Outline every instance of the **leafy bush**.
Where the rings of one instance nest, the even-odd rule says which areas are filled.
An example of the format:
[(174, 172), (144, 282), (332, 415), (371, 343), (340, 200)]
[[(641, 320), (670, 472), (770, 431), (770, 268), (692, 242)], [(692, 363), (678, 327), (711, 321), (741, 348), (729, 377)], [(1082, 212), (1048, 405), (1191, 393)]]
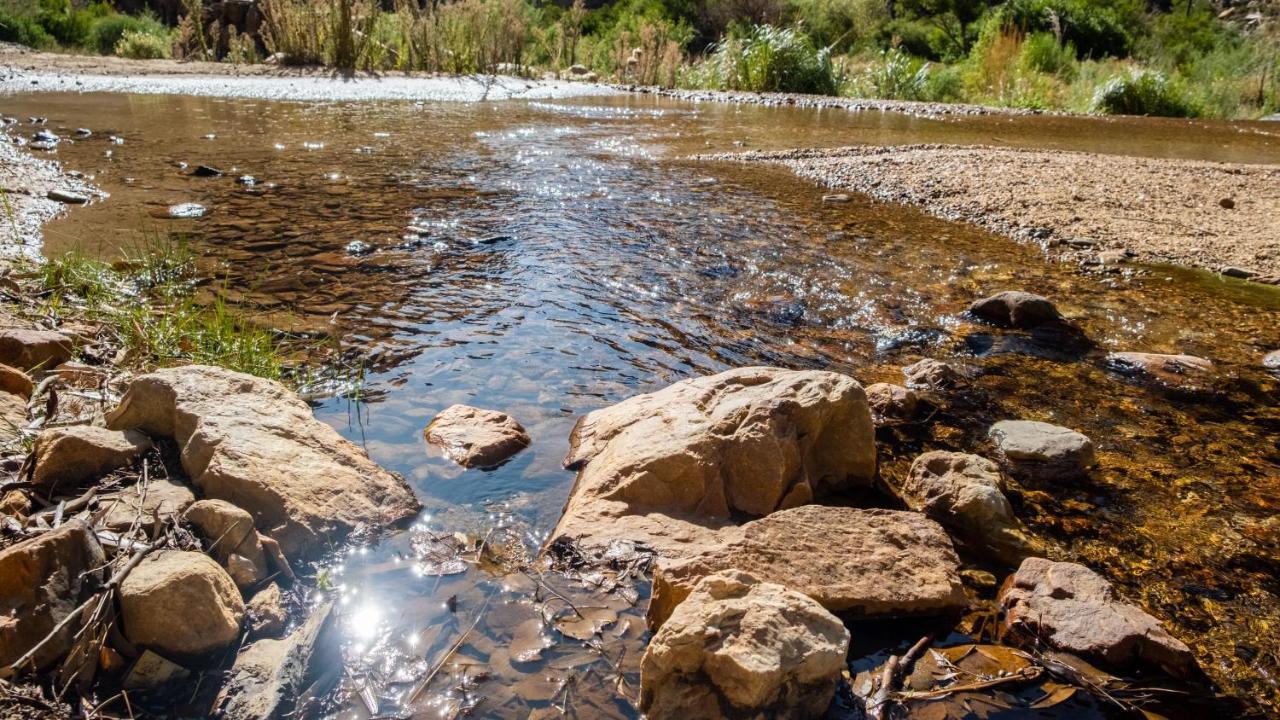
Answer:
[(929, 63), (916, 59), (897, 49), (892, 49), (882, 53), (864, 72), (855, 85), (858, 93), (870, 97), (901, 100), (925, 100), (929, 90), (930, 68)]
[(1024, 33), (1047, 32), (1074, 46), (1079, 57), (1127, 57), (1133, 49), (1134, 39), (1131, 29), (1139, 27), (1144, 4), (1137, 0), (1009, 0), (991, 18), (1001, 26), (1011, 26)]
[(126, 30), (114, 48), (115, 54), (121, 57), (133, 59), (163, 59), (171, 57), (172, 51), (172, 42), (167, 31), (162, 35), (142, 31)]
[(24, 15), (13, 13), (0, 9), (0, 41), (11, 42), (38, 49), (50, 48), (56, 45), (56, 40), (40, 23), (34, 16)]
[(94, 22), (88, 35), (88, 47), (104, 55), (111, 54), (127, 32), (133, 32), (167, 37), (169, 30), (153, 16), (146, 15), (138, 17), (120, 14), (112, 14), (101, 18)]
[(1093, 111), (1111, 114), (1146, 115), (1173, 117), (1193, 117), (1199, 114), (1181, 88), (1170, 81), (1161, 73), (1148, 70), (1133, 70), (1127, 74), (1115, 77), (1097, 88), (1093, 101)]
[(704, 79), (718, 88), (759, 92), (788, 92), (836, 95), (843, 81), (828, 49), (816, 49), (808, 38), (794, 28), (779, 28), (768, 25), (754, 26), (744, 37), (729, 37), (714, 46), (704, 65)]
[(803, 28), (818, 47), (832, 47), (834, 52), (843, 52), (866, 47), (878, 36), (889, 21), (888, 6), (884, 0), (789, 0), (786, 4), (786, 22)]
[(1077, 68), (1076, 51), (1070, 43), (1060, 43), (1054, 35), (1047, 33), (1036, 33), (1026, 38), (1022, 46), (1019, 59), (1021, 66), (1026, 70), (1048, 74), (1069, 81), (1073, 78)]

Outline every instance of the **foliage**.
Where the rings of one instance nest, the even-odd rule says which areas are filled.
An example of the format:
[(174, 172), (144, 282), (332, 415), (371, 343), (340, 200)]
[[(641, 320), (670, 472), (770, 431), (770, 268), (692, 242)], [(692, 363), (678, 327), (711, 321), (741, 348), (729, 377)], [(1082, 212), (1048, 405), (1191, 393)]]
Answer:
[(142, 33), (167, 38), (171, 31), (151, 15), (133, 16), (118, 14), (110, 14), (98, 19), (92, 26), (88, 38), (88, 48), (104, 55), (113, 53), (126, 32)]
[(846, 52), (867, 47), (876, 39), (877, 33), (889, 21), (888, 6), (885, 0), (791, 0), (786, 7), (785, 20), (790, 24), (801, 27), (818, 47), (831, 47), (834, 52)]
[(972, 43), (972, 29), (987, 11), (988, 0), (896, 0), (896, 5), (904, 17), (932, 27), (935, 31), (935, 39), (931, 44), (939, 58), (960, 58), (967, 53)]
[(1111, 114), (1148, 115), (1172, 117), (1192, 117), (1199, 114), (1179, 85), (1169, 80), (1161, 73), (1149, 70), (1134, 70), (1126, 74), (1117, 76), (1097, 88), (1093, 102), (1093, 111)]
[(1057, 37), (1049, 33), (1035, 33), (1025, 38), (1020, 52), (1019, 63), (1024, 70), (1055, 76), (1069, 81), (1073, 78), (1077, 68), (1077, 54), (1070, 42), (1064, 43), (1060, 42)]
[(762, 25), (753, 27), (742, 37), (729, 37), (714, 46), (702, 69), (702, 81), (720, 88), (758, 92), (788, 92), (826, 94), (836, 94), (842, 84), (842, 79), (828, 49), (816, 49), (810, 40), (796, 29)]
[(171, 57), (172, 44), (167, 34), (160, 36), (146, 32), (127, 30), (117, 43), (114, 49), (115, 54), (121, 57), (136, 59), (163, 59)]
[(1079, 57), (1127, 57), (1133, 48), (1134, 38), (1131, 29), (1141, 26), (1141, 18), (1146, 5), (1140, 0), (1009, 0), (992, 15), (992, 21), (1003, 27), (1010, 26), (1024, 33), (1047, 32), (1076, 48)]
[(11, 42), (39, 49), (44, 49), (56, 46), (57, 42), (54, 38), (34, 16), (17, 13), (4, 8), (0, 8), (0, 41)]
[(929, 99), (930, 83), (930, 63), (921, 61), (897, 49), (892, 49), (882, 53), (863, 73), (855, 82), (858, 94), (878, 98), (916, 101)]

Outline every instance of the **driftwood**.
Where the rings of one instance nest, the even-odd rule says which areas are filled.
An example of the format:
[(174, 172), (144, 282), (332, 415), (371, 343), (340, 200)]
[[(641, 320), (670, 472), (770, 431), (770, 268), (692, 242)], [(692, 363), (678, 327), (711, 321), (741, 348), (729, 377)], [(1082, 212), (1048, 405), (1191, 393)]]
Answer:
[(915, 661), (932, 642), (932, 635), (926, 635), (919, 639), (902, 657), (891, 656), (883, 669), (877, 690), (867, 704), (867, 715), (874, 720), (885, 720), (888, 716), (899, 681)]

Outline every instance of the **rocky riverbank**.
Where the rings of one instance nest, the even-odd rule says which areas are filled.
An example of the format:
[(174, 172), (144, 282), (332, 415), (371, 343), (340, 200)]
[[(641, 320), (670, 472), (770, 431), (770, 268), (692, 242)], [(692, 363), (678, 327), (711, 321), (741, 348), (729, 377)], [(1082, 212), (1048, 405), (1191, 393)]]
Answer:
[(1130, 261), (1179, 264), (1271, 284), (1280, 284), (1280, 167), (1128, 157), (1075, 152), (939, 145), (917, 145), (894, 147), (863, 147), (715, 155), (708, 158), (781, 164), (827, 187), (866, 194), (881, 201), (914, 205), (935, 216), (970, 222), (1022, 241), (1041, 244), (1051, 255), (1090, 267), (1110, 268)]

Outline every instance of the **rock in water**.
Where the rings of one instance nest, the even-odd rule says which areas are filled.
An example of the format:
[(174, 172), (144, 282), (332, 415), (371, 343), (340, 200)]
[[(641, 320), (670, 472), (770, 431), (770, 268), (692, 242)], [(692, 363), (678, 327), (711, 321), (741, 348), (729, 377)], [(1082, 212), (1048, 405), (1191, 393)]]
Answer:
[(960, 384), (964, 379), (962, 374), (953, 366), (947, 363), (933, 359), (925, 358), (903, 369), (907, 387), (938, 390), (950, 389)]
[(863, 617), (945, 615), (963, 610), (968, 604), (959, 575), (959, 564), (950, 539), (937, 523), (915, 512), (808, 505), (772, 514), (739, 527), (722, 529), (717, 542), (706, 544), (677, 559), (659, 559), (654, 575), (653, 593), (648, 612), (650, 627), (659, 627), (702, 578), (724, 570), (737, 569), (805, 594), (833, 612)]
[(900, 385), (885, 383), (877, 383), (866, 387), (866, 393), (869, 405), (874, 417), (878, 423), (887, 420), (908, 420), (914, 417), (917, 411), (919, 403), (919, 398), (915, 391)]
[(445, 455), (455, 462), (465, 467), (496, 468), (532, 442), (522, 425), (504, 413), (456, 404), (439, 413), (430, 423), (424, 433), (428, 442), (441, 448)]
[(972, 314), (994, 324), (1004, 327), (1030, 329), (1047, 322), (1062, 320), (1062, 316), (1052, 302), (1040, 295), (1019, 291), (1005, 291), (973, 303), (969, 309)]
[(195, 527), (208, 544), (206, 548), (229, 572), (238, 587), (247, 588), (266, 578), (269, 573), (266, 554), (255, 528), (253, 517), (245, 510), (222, 500), (202, 500), (190, 506), (184, 518)]
[(34, 451), (36, 463), (32, 478), (34, 484), (46, 492), (57, 488), (68, 492), (83, 482), (128, 465), (153, 446), (149, 437), (135, 430), (115, 431), (93, 426), (70, 426), (45, 430), (38, 436)]
[(842, 622), (811, 599), (776, 584), (761, 582), (747, 573), (732, 570), (704, 578), (649, 643), (641, 662), (641, 709), (652, 720), (716, 720), (727, 717), (780, 717), (813, 718), (822, 716), (830, 704), (845, 663), (850, 637)]
[(90, 198), (86, 195), (58, 189), (49, 190), (46, 196), (48, 199), (66, 204), (84, 204), (88, 202)]
[(284, 607), (282, 592), (278, 584), (273, 582), (255, 594), (246, 606), (251, 630), (251, 637), (278, 637), (284, 630), (289, 617)]
[[(11, 665), (32, 649), (101, 585), (105, 556), (92, 530), (81, 521), (72, 519), (55, 529), (0, 550), (0, 667)], [(35, 668), (42, 669), (53, 664), (70, 650), (78, 626), (72, 621), (33, 657)]]
[(904, 501), (914, 510), (922, 512), (955, 531), (969, 546), (983, 551), (1002, 561), (1015, 564), (1039, 549), (1015, 515), (1002, 490), (1002, 476), (999, 468), (994, 462), (975, 455), (942, 451), (934, 451), (919, 456), (913, 463), (901, 490)]
[(0, 329), (0, 363), (27, 370), (38, 368), (48, 370), (71, 359), (73, 344), (71, 338), (58, 332), (17, 328)]
[(257, 641), (239, 654), (230, 672), (230, 679), (221, 692), (217, 703), (219, 716), (225, 720), (259, 720), (285, 717), (307, 687), (306, 682), (313, 655), (331, 617), (332, 602), (318, 607), (304, 625), (282, 640), (266, 639)]
[(1088, 568), (1074, 563), (1054, 562), (1041, 558), (1028, 558), (1006, 582), (999, 595), (999, 601), (1005, 612), (1004, 624), (1009, 637), (1031, 643), (1048, 642), (1051, 646), (1104, 663), (1113, 671), (1127, 672), (1141, 665), (1156, 666), (1175, 676), (1188, 677), (1196, 674), (1196, 662), (1189, 648), (1167, 632), (1158, 620), (1120, 597), (1106, 580)]
[(307, 404), (278, 382), (210, 366), (187, 366), (150, 373), (134, 380), (119, 407), (107, 419), (112, 428), (140, 428), (153, 435), (173, 437), (181, 449), (181, 464), (198, 488), (209, 498), (225, 500), (250, 512), (259, 531), (277, 540), (290, 560), (313, 555), (362, 524), (378, 528), (410, 518), (421, 508), (405, 480), (382, 469), (331, 427), (315, 419)]
[(1117, 352), (1108, 354), (1105, 361), (1109, 367), (1119, 373), (1149, 381), (1171, 390), (1192, 393), (1199, 393), (1211, 390), (1216, 376), (1216, 367), (1211, 361), (1191, 355), (1175, 355), (1134, 352)]
[(1280, 349), (1269, 353), (1263, 358), (1263, 367), (1274, 370), (1280, 370)]
[(871, 485), (876, 466), (874, 433), (865, 394), (856, 380), (838, 373), (751, 367), (683, 381), (655, 393), (637, 396), (582, 417), (574, 428), (565, 467), (581, 469), (567, 508), (551, 539), (570, 538), (589, 545), (603, 546), (615, 539), (647, 542), (661, 554), (678, 554), (684, 542), (705, 536), (705, 527), (721, 524), (734, 513), (758, 516), (809, 502), (817, 494)]
[(146, 557), (120, 584), (120, 596), (124, 633), (129, 641), (176, 660), (201, 658), (228, 646), (238, 638), (245, 611), (240, 593), (233, 581), (217, 563), (202, 553), (173, 550), (159, 550)]
[(1096, 462), (1093, 444), (1087, 436), (1063, 427), (1037, 421), (1001, 421), (992, 426), (990, 435), (1002, 457), (1014, 473), (1045, 479), (1075, 477), (1085, 474)]

